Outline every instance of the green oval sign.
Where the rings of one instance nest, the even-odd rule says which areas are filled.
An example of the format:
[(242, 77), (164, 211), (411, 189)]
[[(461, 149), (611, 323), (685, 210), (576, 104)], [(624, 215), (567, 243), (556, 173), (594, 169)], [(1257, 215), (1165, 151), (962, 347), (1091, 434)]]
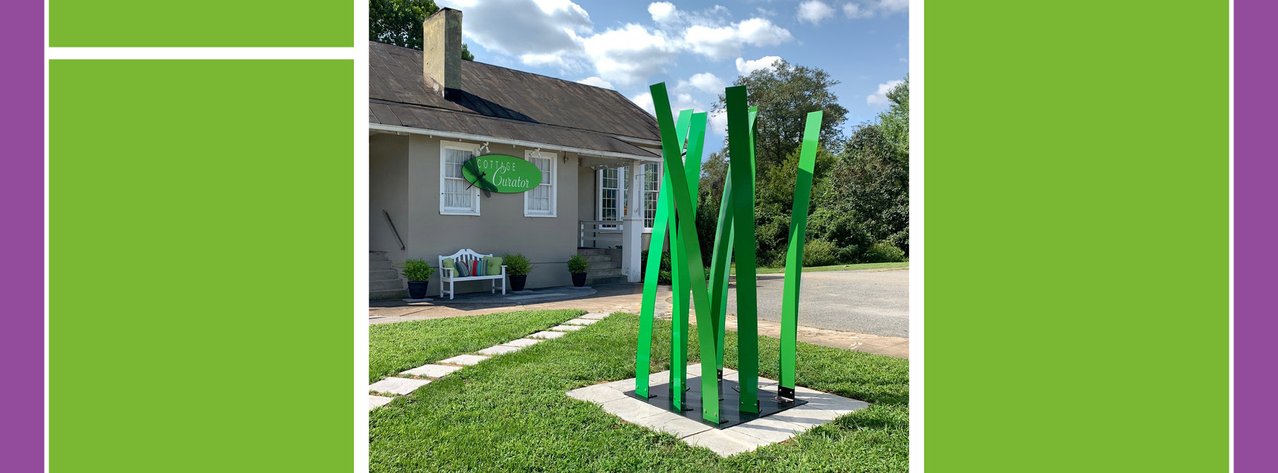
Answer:
[(536, 187), (541, 183), (542, 175), (541, 170), (532, 163), (514, 156), (499, 154), (489, 154), (474, 157), (464, 162), (462, 172), (465, 179), (480, 188), (491, 192), (506, 193), (519, 193), (528, 191)]

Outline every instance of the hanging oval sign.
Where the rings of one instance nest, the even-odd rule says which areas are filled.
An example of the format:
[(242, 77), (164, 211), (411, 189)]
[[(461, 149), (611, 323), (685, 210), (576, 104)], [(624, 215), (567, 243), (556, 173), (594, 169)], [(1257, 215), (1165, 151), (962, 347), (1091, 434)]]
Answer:
[(514, 156), (499, 154), (488, 154), (473, 157), (464, 162), (462, 166), (462, 173), (464, 178), (475, 186), (491, 192), (506, 193), (522, 193), (537, 187), (541, 183), (542, 177), (541, 171), (535, 164)]

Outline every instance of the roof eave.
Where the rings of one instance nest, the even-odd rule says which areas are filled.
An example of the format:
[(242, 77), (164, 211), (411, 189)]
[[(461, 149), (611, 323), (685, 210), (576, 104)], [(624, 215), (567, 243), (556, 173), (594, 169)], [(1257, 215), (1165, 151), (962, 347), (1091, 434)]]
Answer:
[(369, 123), (369, 129), (375, 131), (425, 136), (452, 139), (505, 144), (530, 148), (568, 152), (593, 156), (631, 159), (648, 162), (660, 162), (661, 158), (657, 156), (644, 156), (613, 151), (606, 151), (543, 143), (459, 132), (427, 129), (412, 127), (374, 123)]

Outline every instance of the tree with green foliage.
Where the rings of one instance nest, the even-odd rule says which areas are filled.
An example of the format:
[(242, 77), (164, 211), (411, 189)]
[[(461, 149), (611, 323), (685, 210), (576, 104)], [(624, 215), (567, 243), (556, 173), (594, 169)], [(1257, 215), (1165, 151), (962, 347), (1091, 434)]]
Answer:
[[(794, 65), (782, 60), (767, 68), (754, 71), (747, 75), (738, 77), (734, 84), (747, 86), (751, 105), (758, 106), (759, 113), (756, 125), (756, 160), (761, 174), (768, 168), (780, 163), (791, 153), (800, 147), (807, 114), (820, 109), (824, 112), (819, 141), (829, 150), (842, 139), (841, 129), (846, 120), (847, 110), (838, 103), (838, 96), (830, 89), (840, 83), (822, 69)], [(717, 112), (726, 109), (722, 95), (714, 106)]]
[[(757, 159), (756, 220), (757, 255), (762, 265), (782, 266), (788, 243), (790, 217), (804, 117), (808, 111), (824, 108), (827, 117), (835, 110), (836, 121), (823, 123), (820, 149), (817, 156), (813, 186), (814, 199), (809, 219), (808, 244), (817, 249), (809, 260), (823, 264), (870, 262), (900, 260), (908, 256), (908, 78), (887, 94), (892, 106), (880, 114), (878, 122), (860, 125), (845, 142), (837, 127), (826, 128), (843, 121), (846, 113), (828, 87), (836, 83), (819, 70), (781, 63), (768, 70), (758, 71), (737, 81), (749, 85), (752, 102), (760, 107)], [(700, 231), (712, 231), (717, 215), (728, 160), (723, 153), (713, 153), (703, 166), (698, 226)], [(785, 149), (784, 155), (770, 154)]]
[[(440, 9), (432, 0), (370, 0), (369, 40), (421, 50), (423, 38), (422, 25), (425, 19)], [(464, 60), (474, 60), (474, 56), (470, 52), (467, 45), (463, 43), (461, 55)]]

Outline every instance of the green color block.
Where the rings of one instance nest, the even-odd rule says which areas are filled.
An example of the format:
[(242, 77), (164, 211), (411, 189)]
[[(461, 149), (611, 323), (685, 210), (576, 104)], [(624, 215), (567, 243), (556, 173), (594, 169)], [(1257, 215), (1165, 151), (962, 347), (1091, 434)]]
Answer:
[(820, 129), (823, 115), (823, 111), (814, 111), (807, 115), (797, 173), (783, 286), (780, 343), (780, 369), (779, 388), (793, 389), (795, 385), (796, 353), (797, 347), (797, 320), (806, 230)]
[(54, 61), (49, 62), (49, 293), (49, 459), (51, 471), (350, 471), (354, 458), (354, 396), (352, 356), (361, 294), (355, 294), (355, 249), (352, 214), (355, 173), (352, 102), (354, 64), (349, 61)]
[(729, 169), (733, 183), (734, 245), (736, 268), (736, 277), (739, 377), (741, 412), (758, 412), (757, 392), (758, 382), (757, 304), (756, 299), (756, 245), (754, 209), (754, 168), (747, 103), (747, 92), (744, 85), (726, 88), (729, 148), (730, 158), (738, 163)]
[[(925, 282), (926, 465), (931, 471), (1034, 472), (1222, 472), (1230, 470), (1230, 2), (1112, 2), (1072, 3), (1004, 2), (927, 2), (926, 116), (912, 119), (926, 125), (926, 170), (910, 169), (926, 193), (926, 255), (913, 234), (910, 271), (921, 271)], [(921, 211), (922, 193), (912, 193), (911, 211)]]
[[(705, 271), (703, 266), (694, 218), (678, 218), (678, 237), (671, 241), (680, 245), (686, 256), (682, 262), (688, 273), (698, 325), (704, 327), (712, 326), (710, 316)], [(670, 170), (671, 176), (686, 175), (671, 115), (667, 92), (663, 82), (650, 86), (662, 139), (663, 161)], [(719, 422), (719, 392), (717, 379), (712, 376), (701, 376), (702, 390), (702, 417), (709, 422)], [(703, 373), (713, 373), (717, 371), (713, 330), (698, 330), (699, 352)], [(690, 188), (685, 180), (673, 178), (670, 186), (676, 207), (676, 215), (693, 216)]]
[[(355, 19), (351, 3), (335, 0), (280, 0), (266, 1), (244, 0), (224, 0), (195, 4), (158, 0), (103, 1), (99, 0), (49, 0), (48, 5), (49, 43), (55, 47), (354, 47)], [(361, 40), (357, 47), (365, 47)]]

